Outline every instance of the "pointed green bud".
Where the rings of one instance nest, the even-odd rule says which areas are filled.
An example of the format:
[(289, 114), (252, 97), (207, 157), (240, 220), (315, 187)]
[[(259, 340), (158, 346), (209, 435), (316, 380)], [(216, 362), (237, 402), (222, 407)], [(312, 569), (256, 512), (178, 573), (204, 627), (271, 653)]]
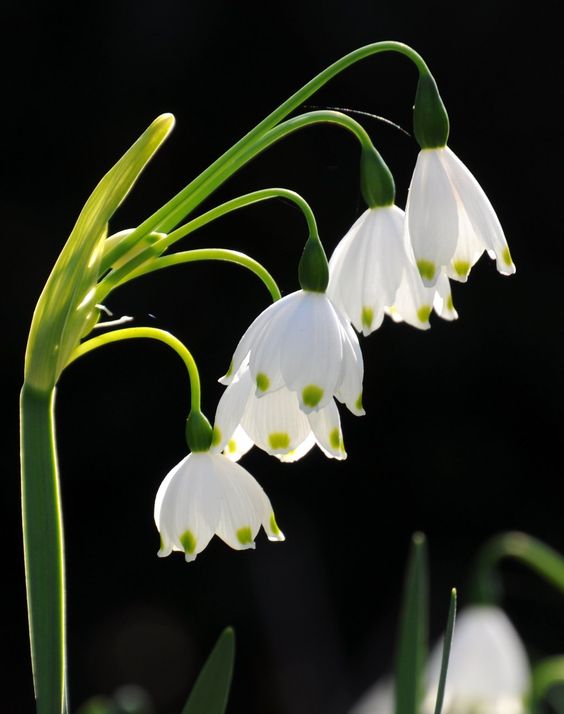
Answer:
[(203, 452), (208, 451), (212, 443), (213, 435), (213, 429), (208, 419), (201, 412), (192, 410), (189, 415), (186, 422), (186, 441), (191, 452)]
[(305, 245), (304, 250), (299, 263), (298, 274), (300, 285), (303, 290), (315, 292), (325, 292), (329, 279), (329, 270), (327, 258), (323, 247), (318, 237), (310, 236)]
[(416, 93), (414, 108), (414, 133), (419, 144), (422, 149), (442, 148), (446, 145), (449, 134), (449, 121), (447, 112), (439, 93), (436, 83), (431, 74), (421, 74), (419, 80)]
[(377, 150), (372, 146), (363, 147), (361, 155), (360, 178), (362, 196), (368, 207), (373, 208), (393, 205), (395, 198), (395, 186), (393, 177), (388, 167)]

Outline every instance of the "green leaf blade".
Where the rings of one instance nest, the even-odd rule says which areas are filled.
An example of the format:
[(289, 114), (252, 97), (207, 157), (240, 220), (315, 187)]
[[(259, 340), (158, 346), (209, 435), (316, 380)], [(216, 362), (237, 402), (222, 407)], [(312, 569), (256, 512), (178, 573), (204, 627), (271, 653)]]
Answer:
[(428, 569), (426, 539), (422, 533), (415, 533), (412, 540), (405, 581), (396, 655), (395, 688), (395, 714), (418, 714), (423, 695), (423, 671), (426, 663), (428, 650)]
[(442, 710), (450, 652), (454, 630), (456, 616), (457, 598), (457, 591), (453, 587), (451, 594), (449, 610), (443, 643), (441, 666), (438, 685), (434, 714), (441, 714)]
[(70, 354), (81, 337), (94, 309), (94, 288), (97, 282), (108, 222), (130, 191), (144, 168), (171, 131), (174, 121), (173, 115), (165, 114), (155, 120), (98, 184), (84, 206), (70, 235), (48, 279), (34, 312), (26, 357), (26, 381), (40, 391), (48, 391), (54, 386), (67, 361)]
[(228, 627), (222, 633), (202, 669), (183, 709), (181, 714), (225, 714), (232, 677), (235, 649), (235, 640), (233, 628)]

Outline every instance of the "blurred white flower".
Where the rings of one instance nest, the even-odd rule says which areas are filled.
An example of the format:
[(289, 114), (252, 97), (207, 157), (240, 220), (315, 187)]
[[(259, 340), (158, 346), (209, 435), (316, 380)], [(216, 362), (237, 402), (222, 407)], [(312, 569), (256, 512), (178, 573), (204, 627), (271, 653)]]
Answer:
[(492, 259), (496, 259), (498, 272), (508, 275), (516, 271), (501, 225), (488, 198), (474, 177), (467, 168), (447, 146), (420, 150), (410, 186), (406, 210), (406, 232), (412, 245), (419, 270), (425, 284), (434, 285), (444, 266), (450, 278), (466, 282), (470, 270), (485, 250)]
[(402, 321), (421, 329), (429, 329), (429, 317), (433, 308), (445, 319), (454, 319), (457, 315), (453, 306), (448, 279), (444, 274), (435, 288), (424, 287), (418, 271), (412, 247), (404, 232), (404, 212), (394, 205), (367, 209), (354, 224), (337, 246), (330, 260), (330, 279), (327, 292), (331, 299), (358, 331), (368, 335), (380, 326), (386, 312), (397, 322)]
[[(530, 686), (531, 672), (526, 652), (517, 632), (504, 612), (496, 606), (473, 606), (462, 610), (456, 622), (449, 661), (442, 714), (525, 714), (525, 698)], [(349, 714), (393, 714), (394, 704), (393, 683), (388, 680), (378, 683), (362, 697)], [(433, 714), (435, 706), (442, 655), (442, 642), (438, 642), (432, 652), (428, 663), (426, 693), (422, 708), (422, 714)]]
[(356, 335), (325, 293), (300, 290), (292, 293), (271, 305), (258, 316), (243, 335), (235, 351), (230, 369), (220, 381), (228, 385), (247, 358), (257, 397), (262, 397), (284, 387), (297, 395), (300, 408), (306, 413), (320, 410), (331, 402), (333, 395), (357, 415), (363, 414), (362, 401), (363, 360)]
[(305, 454), (316, 443), (327, 456), (342, 459), (346, 458), (338, 409), (333, 398), (321, 409), (306, 414), (301, 410), (296, 393), (283, 387), (257, 398), (255, 387), (246, 360), (227, 388), (219, 401), (214, 424), (214, 445), (232, 460), (237, 460), (255, 444), (260, 448), (286, 462), (295, 461)]
[(277, 525), (271, 504), (263, 489), (247, 471), (221, 454), (207, 451), (190, 453), (169, 473), (160, 486), (155, 501), (154, 518), (161, 537), (160, 557), (168, 556), (173, 550), (184, 552), (186, 561), (191, 562), (204, 549), (215, 534), (234, 549), (241, 550), (255, 547), (254, 540), (262, 524), (269, 540), (284, 540), (284, 536)]

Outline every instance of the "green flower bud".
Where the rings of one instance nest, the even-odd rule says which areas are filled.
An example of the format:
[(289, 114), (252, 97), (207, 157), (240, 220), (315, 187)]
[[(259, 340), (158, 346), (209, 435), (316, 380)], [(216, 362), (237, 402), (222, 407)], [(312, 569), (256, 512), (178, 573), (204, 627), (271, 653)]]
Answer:
[(416, 93), (414, 108), (414, 133), (419, 144), (422, 149), (442, 148), (446, 145), (449, 133), (449, 121), (447, 112), (439, 93), (436, 83), (431, 74), (421, 74), (419, 80)]
[(388, 167), (376, 149), (372, 146), (362, 148), (360, 172), (361, 191), (365, 202), (371, 208), (393, 205), (395, 198), (395, 186), (393, 177)]
[(212, 443), (213, 431), (212, 427), (208, 419), (199, 411), (192, 410), (189, 415), (186, 422), (186, 441), (191, 452), (204, 452), (208, 451)]
[(304, 250), (299, 263), (298, 274), (300, 285), (303, 290), (314, 292), (325, 292), (329, 281), (329, 269), (326, 255), (323, 247), (318, 237), (310, 236), (305, 245)]

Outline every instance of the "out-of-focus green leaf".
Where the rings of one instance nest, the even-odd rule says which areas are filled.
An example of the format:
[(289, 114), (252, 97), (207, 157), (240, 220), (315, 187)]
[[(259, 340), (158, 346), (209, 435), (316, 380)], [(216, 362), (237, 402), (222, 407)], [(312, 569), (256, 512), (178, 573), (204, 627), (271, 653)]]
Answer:
[(435, 714), (441, 714), (443, 704), (445, 687), (448, 668), (448, 664), (451, 646), (455, 623), (456, 614), (457, 594), (456, 589), (452, 588), (449, 610), (443, 643), (441, 666), (435, 708)]
[(95, 320), (94, 289), (98, 279), (101, 258), (109, 220), (130, 191), (141, 172), (168, 135), (174, 123), (173, 115), (165, 114), (155, 120), (99, 183), (87, 201), (48, 279), (37, 305), (33, 318), (26, 357), (26, 381), (40, 391), (48, 391), (53, 387), (66, 364), (69, 356), (89, 324)]
[(547, 698), (549, 698), (555, 709), (560, 712), (564, 711), (564, 656), (555, 656), (543, 660), (537, 663), (533, 669), (532, 676), (531, 700), (531, 705), (530, 709), (533, 713), (542, 711), (541, 703)]
[(226, 707), (231, 683), (235, 650), (234, 632), (232, 628), (226, 628), (221, 635), (203, 667), (184, 707), (181, 714), (224, 714)]
[(398, 641), (396, 653), (395, 686), (395, 714), (418, 714), (423, 695), (423, 671), (426, 663), (428, 650), (428, 572), (426, 540), (422, 533), (415, 533), (412, 539), (406, 575), (400, 619)]

